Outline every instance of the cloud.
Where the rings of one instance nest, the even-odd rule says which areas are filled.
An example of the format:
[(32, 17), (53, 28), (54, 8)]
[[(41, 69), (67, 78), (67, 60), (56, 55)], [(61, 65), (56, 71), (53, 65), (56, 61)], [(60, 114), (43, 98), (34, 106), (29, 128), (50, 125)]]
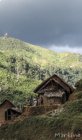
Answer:
[(48, 48), (51, 50), (53, 50), (57, 52), (70, 52), (82, 54), (82, 48), (81, 47), (79, 48), (78, 46), (73, 48), (72, 47), (67, 45), (65, 46), (59, 46), (53, 45)]
[(64, 46), (66, 49), (66, 43), (69, 46), (82, 48), (82, 0), (44, 0), (46, 1), (40, 0), (5, 0), (1, 3), (0, 4), (0, 33), (3, 34), (6, 32), (7, 32), (11, 35), (31, 43), (36, 44), (42, 45), (46, 47), (51, 46), (54, 44), (57, 46)]

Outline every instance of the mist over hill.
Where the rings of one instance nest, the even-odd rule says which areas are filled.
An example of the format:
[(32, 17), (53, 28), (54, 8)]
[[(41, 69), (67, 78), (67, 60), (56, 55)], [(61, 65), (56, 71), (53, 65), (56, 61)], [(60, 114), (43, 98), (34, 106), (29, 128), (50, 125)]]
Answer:
[(59, 53), (43, 48), (42, 47), (33, 45), (11, 37), (6, 37), (2, 36), (4, 37), (0, 37), (0, 98), (1, 96), (0, 101), (1, 103), (6, 98), (12, 101), (18, 105), (22, 104), (26, 104), (25, 103), (28, 97), (36, 95), (33, 92), (33, 91), (36, 87), (39, 84), (44, 80), (55, 73), (62, 77), (70, 84), (74, 85), (77, 81), (81, 79), (82, 75), (82, 55), (78, 54), (70, 53)]

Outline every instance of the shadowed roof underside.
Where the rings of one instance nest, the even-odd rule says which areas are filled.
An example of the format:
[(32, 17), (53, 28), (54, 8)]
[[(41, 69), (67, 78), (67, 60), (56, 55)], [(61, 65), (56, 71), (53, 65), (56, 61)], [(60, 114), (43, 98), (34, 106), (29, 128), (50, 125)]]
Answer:
[(22, 112), (17, 108), (11, 108), (7, 109), (10, 110), (16, 113), (21, 114)]

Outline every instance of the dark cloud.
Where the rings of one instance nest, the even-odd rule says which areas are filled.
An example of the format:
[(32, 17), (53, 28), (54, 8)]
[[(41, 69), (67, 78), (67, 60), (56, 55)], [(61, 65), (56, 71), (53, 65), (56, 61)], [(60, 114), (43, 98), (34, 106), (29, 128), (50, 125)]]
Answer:
[(81, 47), (82, 45), (82, 0), (37, 0), (2, 0), (2, 2), (0, 2), (0, 33), (3, 34), (6, 32), (7, 32), (11, 35), (26, 41), (30, 42), (34, 44), (38, 44), (46, 46), (48, 45), (49, 46), (54, 44), (58, 46), (63, 46), (67, 45), (72, 46), (72, 47), (77, 46)]

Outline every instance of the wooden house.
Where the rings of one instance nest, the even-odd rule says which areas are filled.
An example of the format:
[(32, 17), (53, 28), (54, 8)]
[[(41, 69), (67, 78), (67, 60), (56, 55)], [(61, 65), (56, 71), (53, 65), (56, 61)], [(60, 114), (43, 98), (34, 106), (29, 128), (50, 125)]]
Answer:
[(6, 121), (13, 120), (20, 115), (21, 115), (21, 112), (17, 109), (13, 103), (8, 100), (5, 100), (0, 106), (0, 123), (2, 123)]
[(68, 99), (70, 95), (74, 90), (72, 86), (68, 85), (64, 80), (55, 74), (49, 78), (41, 83), (34, 91), (34, 92), (38, 94), (38, 98), (37, 103), (39, 105), (44, 105), (42, 104), (46, 105), (50, 105), (59, 104), (65, 103)]

